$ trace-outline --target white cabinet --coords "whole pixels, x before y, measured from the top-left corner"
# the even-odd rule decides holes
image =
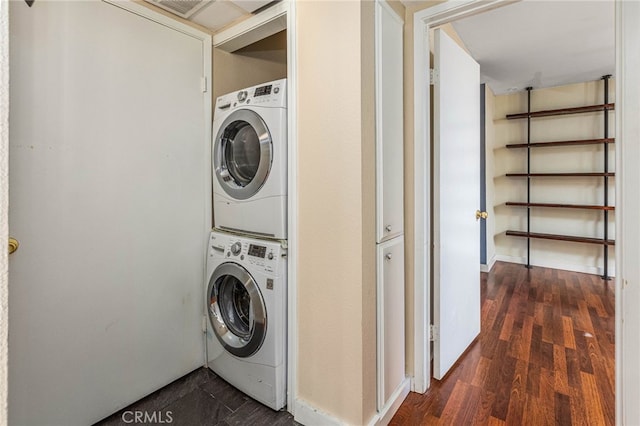
[[[405,375],[405,303],[404,233],[403,135],[403,21],[385,1],[377,0],[376,5],[375,55],[376,109],[376,221],[377,259],[377,407],[380,424],[387,424],[409,391],[409,382]]]
[[[376,158],[377,168],[376,172],[377,210],[377,243],[403,234],[403,75],[403,21],[385,2],[376,2],[376,8]]]
[[[393,239],[377,245],[377,292],[378,296],[377,307],[378,379],[378,410],[381,411],[387,404],[395,393],[402,385],[405,379],[405,332],[404,323],[405,319],[404,310],[404,237],[400,236]]]

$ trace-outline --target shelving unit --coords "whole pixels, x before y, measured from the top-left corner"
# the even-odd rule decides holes
[[[615,177],[615,173],[608,170],[608,145],[615,143],[615,139],[609,137],[609,112],[615,109],[615,103],[609,103],[608,94],[608,86],[610,75],[602,76],[604,91],[604,103],[600,104],[577,107],[537,111],[531,111],[531,97],[532,87],[527,87],[527,112],[507,115],[508,120],[527,118],[527,143],[507,144],[508,149],[527,148],[527,168],[526,173],[507,173],[506,177],[523,177],[527,179],[527,202],[507,202],[506,206],[523,207],[527,208],[527,231],[508,230],[505,235],[517,237],[527,238],[527,268],[531,268],[531,239],[541,239],[602,245],[604,257],[603,273],[602,278],[606,280],[610,279],[608,272],[608,254],[609,246],[615,245],[615,241],[608,238],[608,213],[615,210],[614,206],[609,205],[608,188],[609,178]],[[594,210],[603,212],[603,239],[597,238],[531,232],[531,208],[556,208]],[[604,182],[603,199],[603,205],[595,205],[531,202],[531,179],[545,177],[569,177],[602,178]],[[603,111],[604,119],[604,138],[594,139],[542,142],[531,143],[531,118],[587,113]],[[532,149],[565,146],[585,146],[587,145],[602,145],[604,149],[604,166],[602,172],[572,172],[532,173],[531,168],[531,157]]]

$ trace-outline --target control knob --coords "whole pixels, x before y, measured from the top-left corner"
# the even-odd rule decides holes
[[[237,97],[239,102],[244,102],[247,98],[248,94],[247,91],[240,91],[239,93],[238,91]]]
[[[233,255],[238,255],[241,251],[241,243],[239,242],[235,242],[231,247],[231,251]]]
[[[271,260],[274,258],[273,252],[269,252],[267,256],[268,259]]]

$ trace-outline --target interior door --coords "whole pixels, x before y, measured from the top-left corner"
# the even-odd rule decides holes
[[[18,1],[10,3],[11,44],[10,187],[9,230],[21,243],[9,261],[9,425],[65,425],[93,423],[204,364],[202,329],[205,245],[210,227],[210,144],[207,115],[211,93],[203,93],[201,83],[207,64],[203,53],[210,43],[100,1],[36,1],[31,8]]]
[[[441,379],[480,332],[480,287],[479,224],[475,214],[480,205],[479,187],[480,169],[480,89],[479,66],[469,55],[441,30],[435,30],[434,59],[435,78],[434,91],[433,204],[434,275],[433,290],[433,317],[436,335],[434,339],[434,378]]]

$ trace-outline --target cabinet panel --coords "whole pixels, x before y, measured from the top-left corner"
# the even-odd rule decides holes
[[[376,149],[377,175],[376,179],[377,197],[377,241],[382,242],[403,233],[403,71],[403,23],[395,13],[385,4],[378,2],[376,7]]]
[[[404,236],[400,236],[377,246],[377,262],[378,266],[377,293],[378,325],[377,323],[378,343],[378,410],[382,409],[393,393],[401,384],[405,377],[405,336],[404,321],[405,317],[404,302]]]

